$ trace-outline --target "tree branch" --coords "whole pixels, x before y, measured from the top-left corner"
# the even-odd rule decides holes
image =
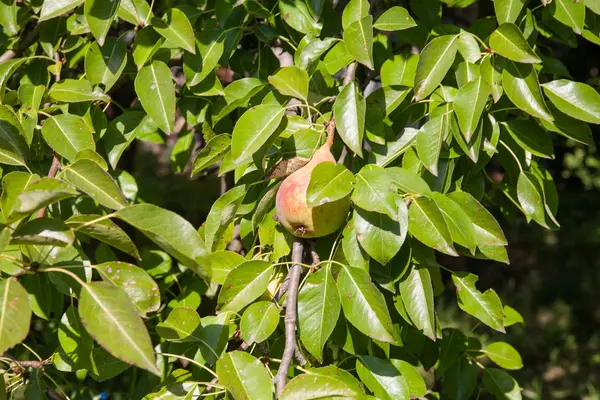
[[[302,269],[301,264],[303,260],[304,249],[303,240],[295,237],[292,248],[292,260],[293,264],[288,273],[289,281],[286,300],[285,320],[285,346],[281,362],[277,373],[274,379],[277,387],[277,397],[279,398],[287,382],[287,373],[297,349],[296,327],[297,315],[297,299],[298,291]]]
[[[60,167],[60,161],[57,156],[58,155],[54,154],[52,162],[50,169],[48,173],[48,177],[53,178],[55,177]],[[41,209],[40,209],[37,214],[37,218],[44,218],[46,214],[46,207],[45,207]]]

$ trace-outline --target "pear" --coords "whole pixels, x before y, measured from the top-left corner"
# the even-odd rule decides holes
[[[336,160],[331,153],[331,148],[333,143],[335,126],[332,120],[328,125],[327,131],[328,135],[326,143],[315,152],[307,164],[290,175],[283,181],[276,195],[276,202],[277,218],[283,227],[297,237],[312,238],[327,236],[341,228],[344,224],[350,208],[350,198],[348,197],[314,207],[308,207],[306,199],[306,193],[313,169],[320,163],[327,162],[336,164]]]

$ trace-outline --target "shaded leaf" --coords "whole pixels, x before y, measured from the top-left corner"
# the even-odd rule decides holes
[[[195,39],[192,25],[184,12],[178,8],[168,8],[163,18],[164,19],[153,18],[151,22],[155,31],[172,43],[182,48],[191,53],[195,53]]]
[[[25,339],[29,331],[31,316],[32,312],[27,292],[16,279],[12,278],[0,280],[0,293],[2,297],[2,306],[0,309],[0,351],[2,353],[18,344]]]

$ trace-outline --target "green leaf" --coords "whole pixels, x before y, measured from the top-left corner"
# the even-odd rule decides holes
[[[24,137],[24,132],[22,126],[14,113],[6,106],[0,105],[0,163],[10,165],[25,165],[25,161],[29,155],[29,150]]]
[[[231,138],[228,134],[221,134],[210,139],[205,146],[196,156],[193,162],[192,171],[192,177],[203,171],[203,170],[219,161],[224,156],[225,152],[230,148]]]
[[[81,159],[69,165],[63,169],[61,176],[67,181],[90,196],[100,204],[110,209],[119,210],[129,205],[117,184],[109,174],[99,165],[95,162],[87,159]]]
[[[550,4],[550,8],[552,11],[552,16],[557,20],[563,24],[571,27],[576,34],[581,35],[584,29],[585,21],[586,5],[582,2],[575,2],[568,0],[556,0]]]
[[[452,242],[452,237],[443,215],[434,201],[426,197],[419,197],[413,200],[409,208],[409,231],[413,236],[424,244],[446,254],[454,256],[458,256]]]
[[[20,32],[19,31],[17,17],[17,12],[18,10],[16,2],[11,0],[7,1],[0,2],[0,26],[2,26],[3,32],[9,36],[13,36]]]
[[[119,18],[123,19],[132,24],[136,25],[143,26],[147,25],[147,20],[152,14],[151,10],[146,0],[121,0],[118,11],[117,10]]]
[[[160,377],[160,372],[155,363],[154,351],[150,337],[143,322],[137,313],[128,296],[124,290],[105,282],[90,282],[84,285],[79,303],[79,311],[83,323],[86,329],[95,339],[101,345],[113,355],[126,362],[147,370]]]
[[[478,382],[478,368],[469,360],[463,357],[461,357],[445,372],[444,377],[445,386],[444,391],[451,399],[467,399],[471,397],[475,390]]]
[[[255,343],[259,343],[263,342],[271,336],[276,329],[280,319],[280,312],[275,303],[268,301],[259,301],[249,306],[243,313],[240,324],[240,330],[244,341],[250,345]]]
[[[600,4],[599,4],[594,0],[584,0],[584,3],[588,9],[592,11],[597,14],[600,14]]]
[[[503,125],[515,141],[525,150],[530,152],[535,155],[545,158],[554,159],[554,154],[553,145],[548,133],[532,120],[518,119],[506,121]]]
[[[465,192],[455,192],[448,194],[449,198],[457,203],[469,217],[473,225],[478,246],[488,245],[489,246],[506,246],[507,242],[501,227],[491,214],[471,195]]]
[[[414,85],[416,70],[419,58],[419,55],[412,55],[405,57],[402,55],[394,55],[393,58],[386,60],[382,65],[380,74],[383,87],[395,85],[410,87]]]
[[[391,179],[393,184],[397,186],[402,193],[413,194],[424,194],[430,192],[431,190],[429,186],[423,178],[410,170],[399,167],[386,168],[386,172]]]
[[[484,348],[482,351],[487,357],[499,366],[505,369],[512,370],[520,370],[523,366],[521,357],[517,350],[509,344],[504,342],[494,342]]]
[[[459,35],[444,35],[434,39],[426,45],[420,56],[418,61],[414,83],[415,93],[415,99],[418,101],[424,99],[432,93],[442,81],[453,64],[458,48],[458,43]]]
[[[285,23],[297,31],[306,34],[311,34],[318,36],[320,33],[322,25],[315,21],[311,14],[306,2],[303,0],[280,0],[279,5],[280,15],[285,17],[283,19]]]
[[[323,348],[334,329],[340,313],[341,307],[341,300],[333,277],[329,266],[321,269],[309,276],[298,294],[298,318],[300,338],[306,349],[321,363],[323,359]]]
[[[193,29],[191,24],[185,13],[181,10],[177,8],[169,8],[162,19],[156,18],[152,19],[151,23],[156,32],[157,32],[170,42],[182,48],[191,53],[195,53],[195,39]]]
[[[345,317],[353,325],[361,332],[370,337],[377,340],[390,343],[395,343],[396,341],[393,336],[392,321],[384,298],[382,294],[372,282],[368,272],[357,268],[345,266],[341,268],[337,278],[337,285]]]
[[[405,240],[408,226],[406,219],[406,214],[402,215],[398,213],[400,222],[394,220],[384,214],[363,210],[357,207],[354,214],[354,227],[356,232],[356,236],[362,248],[374,259],[382,265],[385,265],[397,254]],[[399,211],[403,211],[399,206]]]
[[[116,217],[128,223],[143,233],[160,247],[190,268],[201,277],[207,281],[210,277],[210,266],[198,261],[201,257],[208,253],[206,246],[198,233],[189,222],[177,214],[151,204],[138,204],[126,207],[116,212]]]
[[[306,71],[294,66],[284,66],[275,75],[269,76],[269,82],[283,95],[294,97],[306,101],[309,90],[309,78]]]
[[[475,317],[488,326],[500,332],[505,332],[503,321],[503,312],[502,305],[498,296],[494,290],[489,289],[482,293],[474,286],[478,279],[476,275],[464,272],[456,272],[451,276],[456,288],[459,307],[467,313]]]
[[[454,242],[470,250],[474,255],[477,244],[476,234],[474,228],[474,226],[466,212],[457,204],[452,200],[443,194],[438,192],[433,192],[428,195],[434,200],[442,213],[446,222]]]
[[[311,38],[302,49],[297,50],[294,56],[294,60],[297,67],[304,70],[313,65],[314,63],[319,62],[319,58],[335,43],[338,42],[336,38],[326,38],[322,40]],[[307,36],[304,38],[308,38],[308,34]]]
[[[214,250],[219,238],[235,218],[237,209],[247,192],[246,186],[242,185],[233,188],[226,192],[218,199],[214,202],[208,215],[204,226],[205,238],[205,242],[208,248]]]
[[[65,223],[78,232],[98,240],[122,251],[140,260],[140,257],[137,248],[128,235],[116,224],[109,220],[95,221],[102,216],[90,214],[82,215],[75,215],[66,220]]]
[[[392,181],[386,170],[380,167],[370,166],[372,167],[364,168],[356,175],[356,185],[352,196],[352,200],[359,208],[369,211],[385,214],[394,220],[398,218],[398,212],[396,204],[396,192],[392,186]]]
[[[542,85],[545,94],[556,107],[564,113],[576,119],[595,124],[600,124],[600,94],[592,87],[583,83],[562,79],[546,83]]]
[[[218,297],[218,302],[222,311],[232,311],[237,312],[242,309],[264,293],[273,275],[273,265],[265,261],[259,260],[251,260],[239,265],[232,270],[227,276]]]
[[[524,320],[520,313],[516,310],[508,305],[504,305],[504,326],[507,327],[515,324],[520,323],[524,325]]]
[[[101,46],[103,46],[107,35],[120,4],[120,0],[109,1],[101,0],[85,0],[84,13],[87,23],[93,35]]]
[[[195,53],[185,53],[183,59],[183,65],[184,73],[186,77],[188,86],[195,86],[201,82],[214,70],[223,54],[224,50],[224,45],[225,33],[218,31],[211,31],[207,30],[200,33],[196,42],[197,51]]]
[[[490,47],[498,54],[513,61],[521,63],[541,63],[541,60],[529,45],[519,28],[513,23],[502,23],[492,34],[489,39]]]
[[[480,77],[463,85],[458,91],[455,98],[453,107],[461,130],[467,142],[470,141],[477,128],[490,93],[490,85]]]
[[[438,161],[443,141],[448,134],[450,113],[446,113],[432,118],[423,125],[419,131],[416,147],[419,158],[423,163],[423,164],[434,176],[438,176]]]
[[[92,132],[90,128],[82,117],[76,115],[66,114],[62,114],[48,118],[42,127],[41,132],[44,139],[49,146],[60,155],[70,161],[74,161],[79,152],[86,149],[95,150],[95,145]]]
[[[144,66],[161,47],[166,40],[158,34],[151,26],[146,26],[137,33],[135,37],[132,55],[136,66],[139,70]]]
[[[326,55],[323,61],[328,73],[331,75],[334,75],[353,61],[353,57],[348,51],[343,41],[336,44]]]
[[[559,111],[554,106],[550,106],[550,110],[554,119],[553,121],[544,120],[540,120],[541,124],[546,130],[558,133],[566,137],[575,141],[589,146],[593,146],[592,132],[588,123],[574,119]]]
[[[84,2],[84,0],[50,0],[48,1],[44,1],[41,9],[39,22],[45,21],[63,14],[78,6]]]
[[[368,0],[352,0],[347,3],[344,9],[342,15],[342,26],[345,31],[351,24],[369,15],[369,10],[370,6]]]
[[[524,5],[524,0],[494,0],[494,8],[497,20],[500,25],[507,23],[515,23]]]
[[[135,90],[144,109],[148,114],[165,133],[169,134],[174,130],[175,108],[176,99],[175,96],[175,89],[172,80],[172,75],[168,66],[164,63],[160,61],[154,61],[152,64],[144,67],[139,71],[135,79]]]
[[[391,362],[400,372],[401,375],[405,380],[408,385],[411,396],[419,397],[423,397],[427,392],[427,388],[425,382],[423,378],[417,369],[412,365],[404,360],[392,359]]]
[[[531,65],[517,64],[509,62],[502,75],[503,88],[509,99],[520,109],[535,117],[552,121],[553,118],[548,109],[542,96],[536,71]]]
[[[520,204],[526,216],[528,221],[532,219],[541,224],[541,225],[545,225],[545,212],[543,194],[543,190],[536,176],[528,172],[521,172],[518,179],[517,186],[517,196]]]
[[[49,274],[38,274],[34,275],[26,275],[21,278],[21,282],[29,295],[29,301],[34,314],[39,317],[48,321],[53,318],[57,318],[61,315],[64,303],[64,295],[58,291],[54,285],[49,279]]]
[[[19,226],[12,234],[11,244],[38,245],[47,245],[63,247],[73,244],[75,239],[75,235],[65,223],[57,219],[38,218],[27,222]]]
[[[333,111],[336,121],[336,128],[340,136],[344,142],[353,152],[362,157],[362,150],[365,125],[366,103],[355,82],[350,82],[345,86],[337,97],[334,104]]]
[[[308,369],[306,373],[297,376],[287,383],[280,398],[282,400],[308,400],[334,397],[351,398],[360,398],[365,395],[359,382],[347,371],[331,365],[325,367]]]
[[[112,86],[116,83],[123,71],[127,62],[127,51],[126,44],[123,40],[112,38],[107,38],[105,42],[104,46],[100,47],[97,42],[92,43],[85,57],[85,69],[86,77],[92,85],[103,85],[103,91],[108,92]]]
[[[262,104],[246,111],[238,120],[233,130],[231,144],[231,157],[235,160],[241,161],[249,158],[260,149],[269,138],[276,130],[280,124],[286,109],[276,104]]]
[[[77,195],[78,193],[74,188],[65,182],[57,179],[43,177],[27,184],[19,194],[17,199],[14,203],[12,211],[21,214],[28,214],[55,202]]]
[[[349,195],[352,190],[354,182],[354,177],[350,171],[342,164],[336,164],[323,162],[316,165],[311,174],[311,178],[306,191],[307,206],[312,207],[342,199]]]
[[[161,322],[156,325],[156,330],[160,337],[173,342],[202,342],[202,331],[203,329],[200,317],[194,309],[187,307],[180,307],[172,310],[168,315],[165,321]]]
[[[143,131],[147,121],[153,122],[148,119],[143,111],[133,110],[128,110],[112,120],[103,138],[104,148],[107,155],[107,160],[113,169],[116,169],[121,156],[137,136]]]
[[[483,381],[484,386],[499,400],[522,400],[521,391],[517,382],[507,372],[494,368],[487,368],[484,370]]]
[[[103,280],[123,289],[127,293],[137,312],[142,317],[146,317],[146,313],[157,311],[160,306],[160,294],[158,286],[146,271],[134,265],[118,261],[116,262],[109,262],[97,265],[96,269]]]
[[[398,31],[410,28],[417,26],[417,25],[408,12],[405,8],[399,6],[395,6],[388,9],[378,18],[373,27],[380,30],[385,31]]]
[[[379,398],[385,400],[410,400],[410,390],[406,381],[397,368],[388,360],[379,358],[372,356],[360,356],[356,362],[356,370],[362,382]]]
[[[7,350],[22,342],[26,337],[29,331],[31,316],[32,312],[29,300],[28,294],[18,281],[14,278],[9,278],[0,280],[0,294],[2,297],[2,307],[0,310],[0,352],[3,354]]]
[[[344,43],[348,52],[350,53],[355,60],[372,70],[374,69],[373,52],[373,17],[369,15],[361,19],[352,23],[344,30],[343,35]]]
[[[436,341],[435,328],[435,317],[433,288],[430,274],[427,268],[422,266],[413,265],[409,273],[399,282],[399,288],[403,303],[410,319],[416,328],[432,340]]]
[[[262,362],[248,353],[236,350],[225,354],[217,363],[216,371],[220,384],[223,385],[235,400],[271,400],[273,397],[273,383]]]

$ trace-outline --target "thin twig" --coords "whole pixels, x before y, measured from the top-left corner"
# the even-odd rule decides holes
[[[15,49],[8,50],[3,53],[0,57],[0,64],[1,64],[19,55],[33,43],[37,36],[39,31],[38,24],[36,27],[30,31],[24,39],[20,41],[19,46]]]
[[[297,314],[297,298],[302,268],[300,264],[303,262],[304,247],[302,239],[295,237],[292,248],[292,262],[294,262],[288,273],[289,279],[289,283],[286,300],[285,320],[285,346],[280,366],[274,379],[277,387],[277,397],[279,398],[287,382],[287,373],[297,348],[296,328]]]
[[[357,67],[357,63],[353,61],[347,68],[344,77],[343,84],[344,86],[353,81],[354,80]]]
[[[57,155],[55,154],[54,154],[49,172],[48,173],[48,177],[53,178],[55,177],[60,167],[60,161]],[[44,218],[46,214],[46,207],[45,207],[41,209],[40,209],[37,214],[37,218]]]

